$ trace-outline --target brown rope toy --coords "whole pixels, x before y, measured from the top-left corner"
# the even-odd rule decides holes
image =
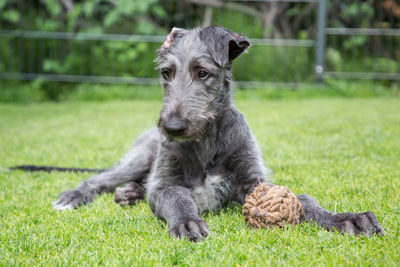
[[[288,187],[282,186],[268,185],[265,183],[258,185],[250,195],[246,196],[245,203],[243,207],[242,213],[249,227],[256,229],[276,226],[281,227],[286,223],[291,224],[298,224],[304,216],[303,208],[300,202],[294,194],[289,191]]]

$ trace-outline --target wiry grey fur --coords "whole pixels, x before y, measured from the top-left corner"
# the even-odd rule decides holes
[[[242,114],[234,107],[230,86],[232,61],[247,49],[249,42],[245,37],[218,26],[212,26],[201,29],[186,30],[174,28],[159,51],[157,60],[162,76],[161,83],[164,88],[163,100],[157,128],[147,131],[138,138],[128,153],[117,165],[88,179],[71,191],[65,191],[53,205],[56,210],[72,209],[92,201],[97,194],[114,191],[118,186],[127,183],[125,187],[117,189],[115,201],[122,205],[133,204],[138,200],[143,198],[146,190],[151,208],[155,215],[168,222],[171,236],[197,241],[210,234],[207,225],[200,216],[201,212],[219,209],[231,202],[243,203],[246,195],[250,193],[256,185],[264,181],[269,173],[263,163],[258,146]],[[372,212],[357,214],[351,213],[333,214],[323,209],[310,197],[306,195],[298,196],[305,210],[305,220],[313,221],[330,230],[334,229],[353,234],[384,234],[383,230]]]

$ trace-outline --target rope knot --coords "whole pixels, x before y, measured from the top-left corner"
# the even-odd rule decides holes
[[[258,185],[250,195],[246,196],[245,203],[243,206],[242,213],[249,227],[257,229],[258,228],[263,228],[275,226],[282,227],[285,223],[294,224],[298,224],[304,215],[303,207],[295,195],[285,186],[266,185],[268,184],[264,183]]]

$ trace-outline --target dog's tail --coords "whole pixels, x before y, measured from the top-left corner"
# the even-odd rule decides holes
[[[9,170],[20,170],[32,172],[39,171],[50,172],[54,171],[63,172],[90,172],[99,173],[105,171],[105,169],[101,169],[81,168],[74,168],[62,167],[46,166],[26,165],[21,165],[17,166],[14,166],[9,168]]]

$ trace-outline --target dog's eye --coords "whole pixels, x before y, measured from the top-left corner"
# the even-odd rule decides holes
[[[204,70],[200,70],[199,72],[198,70],[198,76],[200,79],[204,79],[208,77],[209,74],[205,71]]]
[[[163,69],[161,72],[162,77],[166,80],[169,80],[171,75],[171,70],[169,69]]]

